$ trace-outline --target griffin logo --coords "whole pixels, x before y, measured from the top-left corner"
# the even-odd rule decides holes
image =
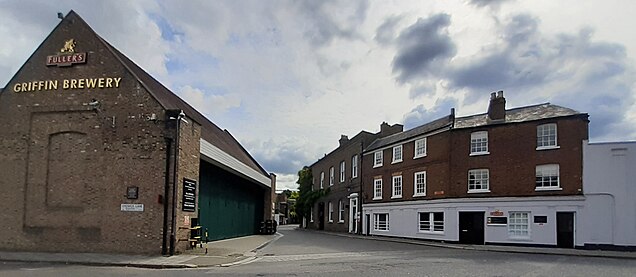
[[[86,63],[86,59],[87,55],[86,53],[76,53],[75,51],[76,45],[76,41],[72,38],[65,41],[64,46],[57,55],[53,55],[47,56],[46,66],[52,66],[54,65],[59,67],[66,66],[70,66],[76,64]]]

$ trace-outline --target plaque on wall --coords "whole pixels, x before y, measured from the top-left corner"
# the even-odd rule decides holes
[[[183,181],[183,193],[182,206],[182,210],[188,212],[195,212],[196,210],[196,181],[184,178]]]

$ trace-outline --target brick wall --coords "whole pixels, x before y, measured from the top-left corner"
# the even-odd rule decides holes
[[[163,207],[157,200],[158,195],[162,195],[166,162],[163,123],[164,111],[152,97],[97,39],[81,21],[66,20],[60,24],[7,85],[0,98],[0,156],[0,208],[4,211],[0,216],[3,226],[0,230],[0,248],[25,251],[160,253],[161,249]],[[101,77],[122,78],[118,88],[64,89],[60,83],[58,89],[16,93],[12,90],[16,84],[33,81],[90,78]],[[77,41],[76,51],[88,52],[88,63],[67,67],[46,67],[46,55],[55,55],[70,37]],[[144,212],[125,212],[120,210],[120,204],[144,204]],[[129,186],[139,187],[139,199],[126,199],[126,191]],[[87,105],[95,99],[100,103],[94,106]],[[153,114],[160,120],[150,119]]]
[[[550,119],[514,124],[494,125],[484,128],[456,129],[452,131],[451,147],[452,151],[451,158],[452,163],[449,197],[477,197],[510,196],[563,195],[582,194],[582,142],[588,138],[587,119],[580,116]],[[560,170],[560,183],[563,190],[551,191],[535,191],[535,166],[543,164],[559,164]],[[536,126],[548,123],[557,123],[557,143],[560,148],[551,150],[536,150]],[[468,194],[468,169],[489,168],[490,182],[490,193]],[[491,154],[470,157],[470,134],[477,131],[488,131],[488,149]]]

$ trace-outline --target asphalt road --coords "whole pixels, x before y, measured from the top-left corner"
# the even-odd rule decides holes
[[[451,249],[349,238],[318,233],[281,228],[279,232],[283,235],[259,251],[256,259],[240,265],[223,268],[210,268],[167,270],[158,270],[130,268],[74,266],[43,264],[7,263],[0,264],[0,276],[188,276],[367,276],[520,276],[524,277],[545,276],[627,276],[636,277],[636,260],[507,253]]]

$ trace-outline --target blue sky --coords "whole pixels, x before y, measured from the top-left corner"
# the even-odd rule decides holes
[[[636,33],[631,29],[636,23],[634,1],[468,0],[444,1],[286,1],[14,1],[0,0],[0,37],[11,38],[0,43],[0,86],[4,85],[58,22],[56,13],[75,10],[103,37],[221,127],[229,130],[265,168],[279,175],[279,188],[295,188],[296,171],[336,148],[341,134],[352,136],[363,130],[376,132],[383,121],[402,124],[411,128],[448,113],[453,106],[459,116],[485,112],[490,91],[504,90],[509,108],[546,102],[562,105],[590,114],[590,135],[592,141],[632,140],[636,138],[636,112],[634,63],[636,56]]]

